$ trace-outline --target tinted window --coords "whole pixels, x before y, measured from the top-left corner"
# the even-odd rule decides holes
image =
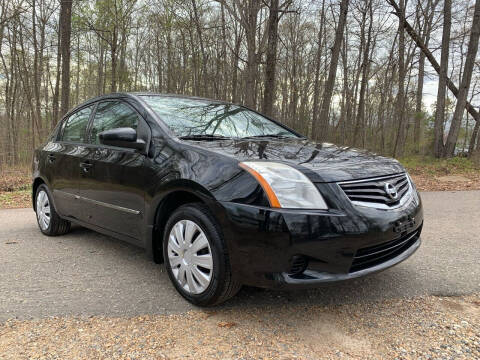
[[[240,106],[229,104],[194,99],[156,96],[144,96],[144,99],[148,104],[177,136],[206,135],[215,135],[231,137],[239,137],[266,136],[270,135],[290,137],[297,137],[296,135],[261,115],[255,112]]]
[[[92,106],[81,109],[77,112],[73,114],[68,118],[64,124],[62,138],[61,140],[65,141],[78,142],[85,142],[85,132],[92,110]]]
[[[103,102],[98,105],[95,115],[90,133],[90,143],[100,144],[98,133],[107,130],[124,127],[129,127],[136,130],[138,125],[138,115],[130,106],[123,102],[117,101],[111,101],[107,102]]]

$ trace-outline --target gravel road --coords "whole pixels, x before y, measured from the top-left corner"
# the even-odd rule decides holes
[[[97,316],[132,317],[140,315],[159,315],[183,313],[194,308],[178,296],[171,285],[162,265],[157,265],[147,259],[142,250],[122,242],[76,226],[68,235],[53,238],[44,236],[38,230],[33,211],[28,209],[0,210],[0,321],[15,318],[20,319],[43,318],[53,316]],[[248,310],[252,308],[278,306],[322,306],[336,304],[366,304],[376,301],[428,295],[447,296],[480,293],[480,248],[479,243],[480,225],[480,191],[422,193],[425,211],[425,223],[423,235],[423,245],[414,256],[398,266],[378,274],[364,278],[307,291],[279,292],[250,288],[245,288],[232,300],[217,310]]]

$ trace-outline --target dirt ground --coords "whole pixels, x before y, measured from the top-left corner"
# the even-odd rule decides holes
[[[480,295],[464,297],[422,297],[400,300],[387,300],[377,303],[319,307],[270,306],[265,308],[216,310],[204,311],[200,310],[178,315],[119,318],[91,317],[87,318],[54,318],[26,321],[10,320],[0,326],[0,359],[182,359],[366,359],[480,359]]]
[[[479,173],[463,174],[456,174],[436,176],[432,176],[425,174],[410,174],[416,186],[419,191],[457,191],[476,190],[480,190],[480,171]]]

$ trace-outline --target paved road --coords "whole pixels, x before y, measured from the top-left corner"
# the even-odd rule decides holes
[[[33,211],[29,209],[0,210],[0,321],[10,318],[26,319],[51,316],[83,315],[131,316],[145,314],[164,314],[187,311],[194,309],[175,292],[162,265],[157,265],[147,259],[142,250],[120,241],[103,236],[83,228],[75,227],[70,234],[60,237],[46,237],[39,232]],[[381,273],[348,282],[331,285],[308,291],[280,292],[251,288],[245,288],[223,307],[274,306],[287,303],[306,305],[314,304],[345,303],[431,294],[448,295],[466,294],[480,291],[480,191],[462,192],[427,192],[422,194],[425,210],[425,223],[423,235],[423,245],[412,258],[397,266]]]

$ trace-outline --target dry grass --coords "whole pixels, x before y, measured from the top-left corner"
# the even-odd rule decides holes
[[[400,160],[412,177],[417,187],[421,191],[451,191],[474,190],[480,190],[480,166],[473,160],[466,158],[436,159],[429,157],[408,157]]]
[[[0,171],[0,208],[20,208],[31,207],[31,172],[30,167],[24,166],[1,168]]]
[[[13,208],[27,208],[32,206],[31,192],[29,188],[28,190],[21,190],[6,192],[0,192],[0,208],[6,209]]]
[[[31,185],[31,171],[30,167],[24,166],[14,167],[4,168],[0,169],[0,192],[10,192],[29,189]]]

